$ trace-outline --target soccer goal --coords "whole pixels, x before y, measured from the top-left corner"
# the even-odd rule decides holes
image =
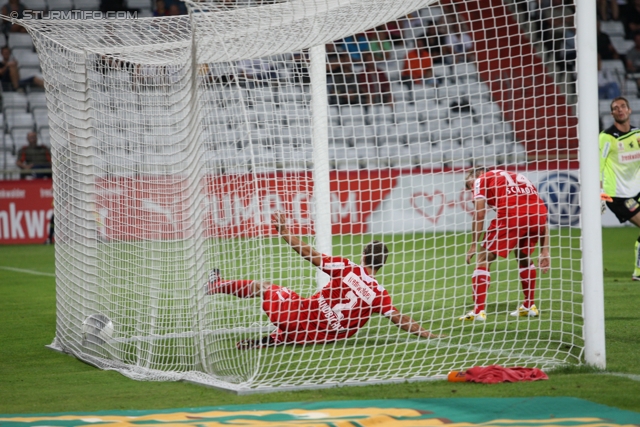
[[[523,2],[399,0],[187,1],[190,15],[122,20],[19,20],[33,37],[45,78],[53,159],[56,238],[57,328],[52,348],[138,380],[188,381],[242,393],[439,379],[451,371],[492,364],[550,369],[569,364],[605,365],[596,155],[582,144],[596,145],[597,123],[592,31],[579,31],[580,61],[575,61],[572,32],[549,26],[548,10],[518,10]],[[237,341],[264,336],[273,330],[258,300],[206,294],[209,271],[218,269],[224,278],[261,280],[285,286],[306,297],[311,295],[328,280],[281,241],[271,226],[271,213],[285,211],[290,228],[322,252],[360,261],[362,246],[374,239],[385,241],[392,255],[377,277],[399,309],[445,339],[423,340],[401,331],[382,316],[373,317],[353,338],[332,343],[238,351]],[[537,186],[550,211],[552,268],[548,275],[538,274],[535,297],[539,318],[509,316],[523,301],[517,263],[512,257],[494,262],[484,322],[463,323],[457,319],[472,307],[471,266],[465,263],[473,207],[463,181],[468,169],[479,166],[517,171]],[[581,5],[576,14],[567,8],[566,20],[578,26],[595,24],[594,8]]]

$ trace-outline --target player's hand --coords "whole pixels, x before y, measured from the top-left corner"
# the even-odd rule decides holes
[[[540,254],[539,258],[539,262],[538,262],[540,270],[545,274],[549,272],[550,268],[550,258],[549,254]]]
[[[601,214],[604,214],[606,211],[607,206],[606,202],[612,202],[613,200],[610,196],[605,193],[601,193],[600,195],[601,203]]]
[[[279,234],[283,234],[287,231],[286,224],[286,219],[285,214],[279,211],[276,211],[272,216],[272,223],[274,227]]]
[[[467,264],[470,264],[472,260],[475,255],[477,250],[477,246],[476,244],[472,244],[469,248],[467,252],[466,261]]]

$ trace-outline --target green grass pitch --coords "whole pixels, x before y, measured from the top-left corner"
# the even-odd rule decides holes
[[[0,414],[127,409],[175,408],[259,402],[361,399],[374,399],[386,396],[398,398],[463,397],[572,396],[640,412],[640,317],[636,309],[640,295],[640,285],[631,281],[632,249],[638,231],[630,228],[603,229],[603,249],[605,272],[605,305],[607,348],[607,373],[576,367],[551,372],[549,381],[497,385],[453,384],[442,381],[325,389],[240,396],[186,383],[139,382],[128,379],[117,373],[98,370],[71,357],[48,350],[44,346],[50,344],[55,334],[55,306],[54,248],[50,246],[0,246],[0,322],[1,327],[0,366]],[[466,282],[469,270],[458,261],[466,249],[466,235],[443,235],[426,238],[430,244],[411,247],[401,239],[383,238],[391,244],[392,253],[410,254],[399,260],[393,257],[379,278],[393,295],[406,295],[393,300],[396,305],[409,314],[415,311],[431,314],[420,320],[433,328],[456,332],[452,318],[456,314],[447,307],[447,292],[443,286],[430,286],[455,277]],[[581,279],[569,256],[559,257],[554,254],[554,271],[540,281],[540,295],[546,310],[571,315],[572,306],[560,307],[556,293],[579,290]],[[513,272],[516,263],[512,259],[500,261],[494,268],[494,281],[506,289],[518,290],[517,276]],[[519,338],[530,333],[517,324],[496,321],[484,328],[484,337],[497,336]],[[509,300],[518,297],[492,289],[487,310],[504,312],[511,308]],[[358,235],[340,239],[342,254],[356,260],[363,241]],[[566,244],[577,240],[567,234],[555,232],[551,246],[574,252]],[[553,338],[564,334],[577,345],[581,345],[579,333],[562,329],[548,332],[552,342],[568,341]],[[334,353],[364,344],[360,340],[371,338],[358,336],[333,348]],[[292,352],[291,360],[308,358],[318,363],[317,355]],[[425,301],[417,301],[411,287],[427,289]],[[481,341],[479,336],[461,338],[460,345]],[[389,327],[375,319],[369,326],[372,330]],[[282,278],[283,285],[294,287],[297,279]],[[415,343],[404,342],[407,351],[418,351]],[[569,359],[578,357],[572,348],[566,348]],[[438,310],[429,310],[435,306],[429,301],[440,301]],[[291,250],[281,242],[276,250]],[[442,247],[448,247],[446,255],[440,252]],[[581,304],[580,299],[574,299],[571,304]],[[278,363],[267,358],[267,363]]]

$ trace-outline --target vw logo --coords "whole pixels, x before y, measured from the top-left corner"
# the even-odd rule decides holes
[[[549,224],[559,226],[578,226],[580,219],[580,186],[578,178],[567,172],[556,172],[550,174],[539,183],[538,189],[540,197],[544,200],[549,212]]]

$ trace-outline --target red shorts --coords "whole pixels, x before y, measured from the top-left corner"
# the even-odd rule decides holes
[[[512,250],[516,247],[528,255],[534,252],[538,242],[544,235],[546,224],[546,217],[536,216],[526,216],[508,219],[494,219],[491,223],[485,234],[482,246],[489,251],[505,259]]]
[[[317,329],[317,324],[314,320],[315,318],[309,308],[309,299],[300,297],[298,294],[286,288],[276,285],[272,285],[264,291],[262,307],[269,319],[278,329],[271,335],[276,341],[303,344],[318,342],[328,342],[344,338],[343,334],[328,333]]]

